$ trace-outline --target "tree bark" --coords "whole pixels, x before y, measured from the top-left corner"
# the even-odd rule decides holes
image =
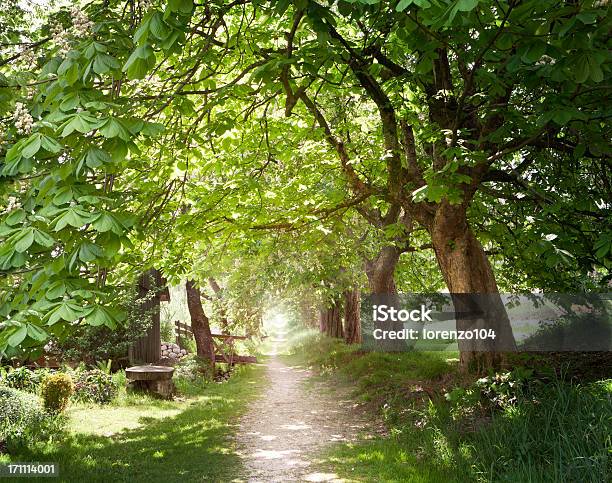
[[[343,330],[340,306],[338,302],[334,301],[332,305],[320,310],[320,330],[330,337],[339,338],[343,338]]]
[[[457,330],[482,329],[494,329],[496,338],[479,339],[459,341],[459,348],[461,352],[461,365],[464,370],[481,372],[488,368],[498,368],[504,361],[504,352],[515,351],[516,345],[509,319],[499,293],[492,268],[483,247],[470,228],[463,207],[443,202],[438,209],[430,228],[432,242],[438,263],[448,288],[452,296],[455,309],[460,315],[457,319]]]
[[[397,292],[394,277],[394,273],[401,253],[400,249],[393,245],[389,245],[382,248],[378,255],[374,258],[365,262],[365,269],[369,284],[370,294],[396,294]]]
[[[191,328],[195,339],[197,351],[197,355],[206,361],[210,363],[211,367],[214,367],[215,355],[209,320],[203,309],[200,296],[200,292],[194,280],[188,280],[186,284],[187,303],[191,318]]]
[[[371,296],[379,301],[383,301],[387,304],[400,309],[400,302],[395,283],[394,273],[402,251],[397,247],[393,245],[389,245],[382,248],[378,255],[365,263],[365,269]],[[387,351],[401,352],[407,349],[405,342],[401,340],[394,339],[387,340],[380,344]],[[376,328],[389,331],[400,331],[404,328],[404,324],[400,321],[388,320],[388,321],[376,323]]]
[[[349,344],[356,344],[361,343],[360,293],[359,289],[351,289],[353,290],[348,290],[344,293],[345,303],[344,311],[345,327],[345,341]]]
[[[326,308],[320,308],[319,311],[319,331],[322,333],[327,333],[327,327],[328,323],[327,310]]]

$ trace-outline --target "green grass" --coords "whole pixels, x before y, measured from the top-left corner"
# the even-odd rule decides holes
[[[456,386],[467,386],[473,381],[457,373],[456,359],[449,359],[449,352],[422,352],[394,354],[364,353],[355,348],[312,332],[300,332],[292,337],[291,357],[318,369],[322,376],[353,385],[356,397],[369,403],[371,410],[382,416],[389,434],[356,444],[335,445],[322,455],[328,470],[349,481],[428,482],[498,481],[509,482],[563,482],[570,481],[593,482],[612,481],[612,379],[580,385],[556,379],[536,383],[535,389],[515,404],[493,411],[466,402],[453,406],[444,397],[444,393]]]
[[[58,436],[56,440],[19,451],[10,457],[14,461],[58,462],[60,470],[60,481],[72,482],[93,481],[107,482],[136,481],[150,482],[195,481],[227,481],[240,476],[241,462],[235,452],[231,437],[236,429],[237,419],[248,403],[258,395],[264,384],[262,366],[241,367],[226,383],[212,383],[205,387],[198,396],[176,401],[161,401],[138,395],[122,394],[117,402],[107,407],[78,405],[69,410],[69,433]],[[0,457],[0,462],[8,462],[7,455]]]

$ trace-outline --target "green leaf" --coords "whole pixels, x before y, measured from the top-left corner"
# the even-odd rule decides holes
[[[8,216],[5,221],[6,225],[12,226],[16,225],[20,223],[25,219],[26,215],[25,211],[21,208],[18,209],[13,211],[8,215]]]
[[[48,335],[45,331],[38,327],[32,324],[27,324],[27,333],[29,337],[39,342],[43,342],[47,339]]]
[[[165,127],[163,124],[151,122],[146,122],[143,126],[141,131],[140,131],[142,135],[149,136],[157,136],[165,131]]]
[[[156,60],[155,53],[149,45],[141,45],[135,49],[124,65],[122,70],[127,73],[129,79],[140,79],[144,78],[147,72],[155,66]]]
[[[120,120],[110,117],[104,124],[100,129],[100,133],[106,138],[120,137],[122,139],[128,142],[131,138],[130,132],[123,125]]]
[[[68,208],[63,214],[57,217],[52,221],[52,225],[54,225],[54,229],[56,232],[61,230],[69,225],[74,227],[79,228],[90,222],[90,215],[86,212],[77,208]]]
[[[403,11],[413,3],[413,0],[401,0],[396,7],[396,11],[399,12]]]
[[[55,139],[45,135],[44,134],[41,138],[42,144],[43,149],[51,153],[56,154],[62,150],[62,145],[57,141]]]
[[[69,117],[69,119],[60,126],[61,133],[61,137],[66,137],[76,131],[85,134],[99,127],[101,121],[87,113],[77,113]]]
[[[106,163],[110,163],[112,161],[108,153],[101,149],[95,147],[91,147],[85,154],[85,162],[87,166],[93,169],[102,165]]]
[[[456,0],[454,4],[448,10],[449,14],[448,19],[446,23],[447,25],[451,23],[454,19],[457,13],[461,11],[462,12],[468,12],[476,8],[480,0]]]
[[[71,187],[61,187],[57,192],[53,199],[53,204],[57,206],[61,206],[62,205],[70,202],[73,198],[73,193]]]
[[[93,64],[93,71],[100,75],[104,74],[112,70],[120,69],[120,64],[117,59],[107,54],[103,53],[96,54]]]
[[[191,13],[193,6],[193,0],[169,0],[168,2],[167,9],[172,12]]]
[[[63,281],[57,281],[50,285],[47,289],[45,296],[48,300],[53,300],[58,298],[63,297],[66,292],[66,287]]]
[[[30,158],[34,156],[40,149],[42,145],[41,134],[39,133],[34,133],[26,140],[22,147],[21,151],[21,155],[25,158]]]
[[[169,36],[171,29],[167,26],[162,17],[160,13],[156,12],[152,17],[149,24],[149,29],[155,38],[162,40]]]
[[[59,321],[64,320],[68,322],[72,322],[76,320],[82,316],[82,309],[77,305],[69,301],[67,301],[59,304],[55,309],[48,313],[45,318],[47,325],[53,325]]]
[[[17,252],[22,253],[26,251],[33,244],[34,240],[34,232],[33,228],[27,228],[21,232],[18,236],[14,245],[14,248]]]
[[[85,317],[87,323],[92,326],[100,326],[104,325],[109,326],[114,326],[114,321],[110,314],[105,311],[103,307],[97,306]]]
[[[115,219],[115,217],[109,213],[103,212],[92,222],[92,227],[97,231],[101,233],[107,232],[109,230],[118,235],[122,235],[125,231],[123,225]]]
[[[544,54],[547,48],[547,44],[543,42],[538,40],[529,44],[524,51],[521,57],[523,62],[532,64],[538,61]]]
[[[17,347],[24,341],[27,336],[27,325],[23,324],[8,338],[8,345],[12,347]]]
[[[101,248],[94,244],[86,241],[81,244],[79,251],[79,259],[86,263],[91,262],[102,256],[104,254]]]
[[[49,248],[54,245],[55,241],[50,235],[46,233],[39,230],[35,230],[34,233],[34,241],[41,246],[46,247],[44,248]]]

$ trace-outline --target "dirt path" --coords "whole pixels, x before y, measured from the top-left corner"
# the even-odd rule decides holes
[[[261,398],[252,403],[247,413],[241,420],[238,435],[238,448],[246,469],[245,482],[340,481],[335,474],[321,472],[316,458],[318,452],[331,443],[356,440],[365,433],[369,425],[367,416],[348,397],[347,390],[317,381],[307,381],[312,374],[301,366],[288,366],[275,355],[271,355],[267,368],[268,386]]]

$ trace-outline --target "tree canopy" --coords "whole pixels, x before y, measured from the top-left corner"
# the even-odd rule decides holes
[[[609,126],[610,12],[606,1],[359,0],[347,1],[139,1],[103,0],[50,12],[26,13],[15,0],[0,5],[0,118],[3,141],[0,150],[0,288],[0,353],[41,345],[50,335],[61,336],[76,324],[116,326],[125,316],[115,302],[116,289],[130,284],[143,267],[158,267],[173,280],[223,278],[228,296],[242,309],[259,303],[267,292],[283,289],[288,297],[311,292],[324,299],[356,286],[378,294],[400,290],[494,293],[500,290],[595,290],[607,287],[612,256]],[[21,15],[32,19],[28,24],[14,20]]]

